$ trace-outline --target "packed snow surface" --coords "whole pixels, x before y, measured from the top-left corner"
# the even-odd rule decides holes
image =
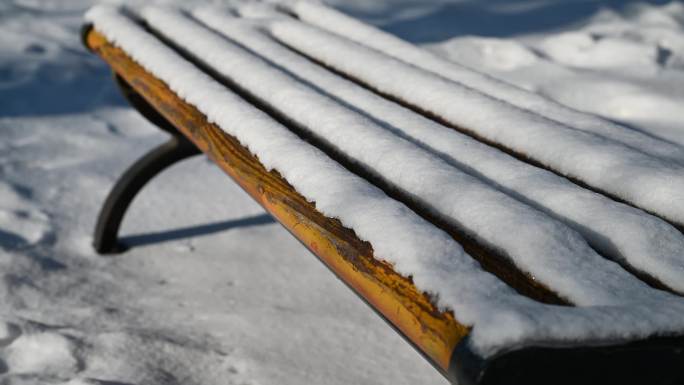
[[[2,268],[0,339],[0,378],[7,384],[252,384],[441,383],[445,381],[430,366],[243,193],[210,163],[198,158],[177,165],[154,180],[136,200],[123,226],[124,239],[135,247],[123,255],[105,258],[95,255],[90,245],[95,216],[106,194],[125,167],[164,138],[120,98],[104,62],[81,47],[78,37],[83,12],[93,1],[6,0],[0,7],[0,126],[0,261]],[[663,5],[631,2],[629,6],[582,2],[420,2],[339,0],[335,6],[431,51],[431,59],[482,72],[558,102],[557,107],[527,108],[552,120],[564,122],[558,109],[571,108],[599,115],[568,115],[575,128],[605,137],[661,159],[680,162],[679,148],[684,142],[684,33],[684,7],[679,1]],[[634,327],[659,328],[653,314],[674,315],[676,311],[657,303],[632,309],[625,319],[618,310],[593,307],[553,312],[561,325],[574,317],[580,326],[595,321],[594,336],[621,332],[607,327],[613,321],[628,322],[635,313]],[[489,290],[515,306],[499,316],[512,324],[504,332],[520,327],[520,339],[535,333],[553,335],[553,330],[524,328],[552,315],[537,304],[521,299],[466,259],[463,268],[493,286]],[[411,125],[387,123],[385,127],[434,152],[450,164],[517,198],[514,190],[468,162],[427,142],[432,135],[413,136]],[[308,6],[311,16],[334,18],[317,26],[358,40],[356,27],[345,31],[339,15],[327,8],[296,4],[300,19]],[[373,106],[363,112],[381,122],[405,115],[394,106],[383,115]],[[361,34],[363,44],[382,50],[391,46]],[[597,202],[601,215],[632,215]],[[541,198],[523,202],[549,213],[553,210]],[[630,222],[663,226],[638,212]],[[243,13],[275,15],[270,7],[255,7]],[[455,81],[445,68],[422,68]],[[579,327],[566,332],[584,336],[587,331]],[[497,154],[492,162],[499,165],[507,158]],[[569,225],[569,220],[556,212],[556,218]],[[592,242],[579,226],[571,226]],[[481,323],[474,332],[490,328]],[[458,248],[449,251],[461,259]]]

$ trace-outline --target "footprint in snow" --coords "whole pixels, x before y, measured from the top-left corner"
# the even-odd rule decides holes
[[[41,211],[25,192],[21,188],[0,182],[0,249],[11,250],[21,249],[27,246],[38,243],[48,238],[52,231],[48,215]]]
[[[7,376],[20,376],[25,379],[33,377],[37,379],[52,378],[69,378],[83,368],[75,352],[77,348],[72,340],[60,334],[53,332],[46,332],[24,333],[18,325],[0,321],[0,373]]]

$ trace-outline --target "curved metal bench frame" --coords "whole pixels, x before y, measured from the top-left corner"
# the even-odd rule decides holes
[[[143,98],[118,74],[114,74],[115,80],[124,97],[132,106],[157,127],[171,135],[169,139],[147,153],[128,168],[117,181],[111,190],[104,203],[99,214],[94,234],[93,244],[96,251],[101,254],[110,254],[121,253],[129,247],[119,241],[119,230],[125,214],[131,202],[147,183],[163,170],[180,161],[196,155],[200,155],[201,151],[184,136],[167,120],[162,116]]]

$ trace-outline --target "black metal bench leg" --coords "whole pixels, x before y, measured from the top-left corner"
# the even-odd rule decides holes
[[[166,142],[157,147],[135,162],[120,178],[110,192],[100,212],[95,230],[93,246],[98,253],[105,254],[119,253],[125,251],[126,247],[118,242],[118,234],[125,212],[134,198],[149,180],[169,166],[181,160],[200,153],[196,147],[184,138],[180,137],[172,137]]]
[[[170,123],[155,110],[124,80],[117,75],[115,79],[125,98],[144,116],[162,130],[171,134],[171,138],[151,151],[134,163],[118,180],[109,194],[101,210],[96,224],[93,244],[96,251],[101,254],[110,254],[124,252],[127,247],[118,241],[118,232],[126,211],[133,199],[146,183],[163,170],[177,162],[192,156],[202,153]]]

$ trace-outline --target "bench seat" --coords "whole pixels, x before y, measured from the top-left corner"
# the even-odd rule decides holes
[[[684,177],[676,148],[653,145],[637,151],[632,148],[634,138],[611,126],[593,125],[586,129],[606,130],[601,141],[579,129],[573,131],[505,104],[501,105],[394,57],[406,53],[405,49],[387,55],[324,31],[312,33],[310,9],[305,5],[284,10],[266,7],[246,8],[240,18],[225,10],[203,9],[189,16],[176,10],[152,7],[128,13],[104,6],[91,11],[84,33],[85,44],[111,66],[129,100],[142,113],[173,136],[171,155],[153,169],[152,175],[174,161],[196,153],[195,147],[208,156],[450,380],[461,384],[574,383],[681,383],[684,379],[684,309],[678,278],[684,277],[684,254],[655,258],[659,245],[636,243],[614,246],[606,236],[630,242],[621,233],[596,225],[605,234],[564,219],[573,214],[581,222],[592,216],[576,210],[558,214],[565,202],[546,196],[551,193],[592,204],[609,218],[633,218],[635,228],[619,222],[623,229],[644,228],[684,251],[677,203],[664,205],[669,190]],[[518,138],[523,135],[551,140],[554,135],[584,151],[617,153],[610,161],[632,171],[649,166],[664,170],[652,179],[665,197],[646,197],[629,181],[605,182],[607,169],[592,173],[572,162],[550,161],[547,153]],[[515,137],[477,119],[461,122],[442,101],[455,95],[465,102],[500,110],[516,124],[540,127]],[[389,81],[377,69],[397,72],[428,85],[415,88]],[[145,182],[133,175],[137,188],[122,190],[129,200]],[[126,205],[118,208],[115,199],[109,210],[121,220]],[[478,209],[469,214],[469,204],[491,207],[491,217]],[[115,234],[118,226],[105,219],[99,227]],[[499,229],[517,227],[520,234],[502,234]],[[331,28],[350,21],[339,15]],[[457,146],[470,153],[459,159]],[[567,159],[578,159],[569,145]],[[330,16],[331,9],[319,10],[318,15]],[[426,88],[434,91],[418,98]]]

